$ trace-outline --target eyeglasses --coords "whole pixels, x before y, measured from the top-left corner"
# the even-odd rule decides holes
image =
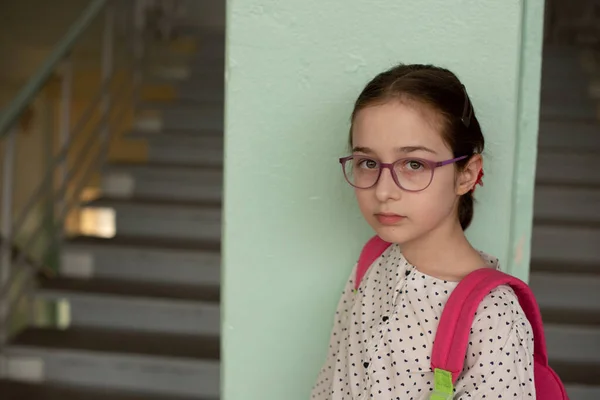
[[[418,192],[424,190],[431,184],[434,174],[436,168],[451,164],[464,159],[469,156],[464,156],[440,162],[417,158],[403,158],[398,160],[393,163],[382,163],[374,159],[361,155],[352,155],[338,159],[340,160],[344,175],[349,184],[358,189],[369,189],[376,185],[379,180],[382,173],[383,169],[389,169],[393,179],[397,186],[406,191],[413,192]]]

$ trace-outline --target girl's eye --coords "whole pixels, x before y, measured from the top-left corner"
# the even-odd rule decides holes
[[[404,163],[405,168],[411,171],[418,171],[424,168],[424,164],[422,162],[415,160],[409,160]]]
[[[357,159],[357,164],[360,168],[369,169],[374,169],[378,168],[378,164],[375,160],[369,159],[359,159],[358,161]]]

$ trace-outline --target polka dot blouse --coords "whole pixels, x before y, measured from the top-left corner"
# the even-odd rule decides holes
[[[353,292],[355,270],[346,286],[336,312],[327,359],[312,391],[312,400],[351,400],[360,399],[427,400],[433,390],[433,373],[430,367],[430,359],[437,326],[443,307],[457,283],[441,280],[421,273],[406,261],[396,244],[389,247],[367,272],[357,293]],[[455,386],[455,399],[536,399],[533,377],[533,338],[531,328],[512,289],[507,286],[501,286],[491,292],[480,304],[471,329],[468,349],[463,371]],[[486,255],[481,255],[490,267],[498,268],[498,261]]]

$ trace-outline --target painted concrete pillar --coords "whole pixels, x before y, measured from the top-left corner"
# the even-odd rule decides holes
[[[501,258],[506,270],[522,278],[527,278],[537,132],[543,10],[543,0],[429,0],[425,1],[299,0],[229,0],[227,7],[227,47],[226,148],[223,267],[223,400],[305,400],[324,360],[336,302],[363,243],[372,233],[360,216],[350,187],[345,183],[337,159],[345,153],[352,104],[362,87],[377,73],[397,63],[433,63],[455,71],[468,88],[486,135],[485,186],[477,190],[476,217],[468,234],[475,246]]]

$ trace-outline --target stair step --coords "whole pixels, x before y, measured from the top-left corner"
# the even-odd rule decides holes
[[[570,400],[596,400],[600,398],[600,386],[582,385],[566,385],[566,389]]]
[[[203,335],[220,335],[219,286],[168,285],[164,284],[113,280],[97,278],[87,279],[77,279],[62,277],[42,279],[36,294],[37,299],[54,302],[68,302],[68,308],[60,310],[69,327],[88,327],[121,330],[132,330],[178,334]]]
[[[549,363],[550,365],[558,375],[568,390],[574,387],[579,389],[584,388],[593,388],[598,389],[598,384],[600,381],[600,368],[598,364],[590,363],[564,362],[566,361],[549,359]],[[570,397],[570,400],[577,400],[579,399]],[[565,339],[563,336],[561,340]],[[579,338],[573,338],[576,340]]]
[[[192,66],[190,75],[183,81],[178,82],[180,87],[193,87],[199,90],[217,90],[224,91],[225,83],[225,78],[224,59],[215,60],[206,61],[206,60],[201,61],[201,65],[198,65],[196,69]],[[210,69],[205,67],[210,66]]]
[[[192,66],[192,72],[187,80],[173,83],[179,101],[185,102],[217,105],[224,108],[225,90],[225,69],[223,60],[218,60],[206,62],[206,60],[198,61],[193,60],[190,62],[198,64]]]
[[[534,214],[536,220],[540,219],[556,221],[583,222],[600,222],[600,186],[596,188],[581,187],[537,185],[535,189]]]
[[[135,124],[135,129],[149,131],[160,131],[164,129],[171,130],[189,130],[193,131],[204,130],[223,130],[224,122],[224,112],[222,106],[200,106],[194,108],[184,107],[180,109],[174,108],[163,110],[147,110],[141,113],[136,117]]]
[[[139,107],[142,111],[147,110],[150,112],[160,112],[164,114],[172,112],[176,113],[178,112],[193,113],[197,113],[200,108],[209,111],[220,112],[224,107],[224,103],[221,101],[204,101],[200,102],[196,101],[178,100],[166,102],[158,104],[155,102],[144,102],[139,105]],[[201,91],[208,89],[199,84],[195,87],[191,84],[186,83],[185,87],[191,87],[195,90]],[[223,90],[223,87],[218,89]]]
[[[38,290],[46,297],[53,297],[60,298],[64,294],[56,295],[52,293],[59,292],[67,292],[80,295],[102,295],[120,297],[127,297],[147,299],[176,300],[205,303],[212,305],[218,304],[219,300],[219,286],[170,285],[158,283],[138,282],[130,282],[111,279],[93,278],[88,279],[78,278],[70,278],[58,276],[50,278],[40,278]]]
[[[191,76],[184,80],[166,76],[157,76],[145,77],[143,83],[144,90],[154,93],[157,91],[167,91],[172,94],[168,99],[161,97],[152,97],[141,103],[139,109],[143,109],[147,105],[162,106],[176,104],[194,104],[198,106],[224,106],[225,93],[224,84],[216,85],[214,81],[224,79],[223,74],[223,68],[202,75],[198,77]],[[211,78],[213,82],[207,81]]]
[[[160,88],[167,88],[175,96],[169,100],[163,99],[157,99],[145,101],[140,104],[140,109],[148,109],[145,107],[155,108],[165,106],[173,106],[174,104],[185,105],[195,105],[199,107],[224,107],[225,92],[224,85],[219,86],[214,84],[205,84],[203,80],[208,79],[209,75],[192,80],[183,80],[185,81],[163,78],[144,79],[144,87],[150,90]],[[213,74],[219,79],[223,79],[221,70],[220,75]]]
[[[536,178],[536,183],[547,184],[581,185],[600,186],[600,175],[596,172],[600,170],[600,159],[599,154],[573,153],[565,153],[560,151],[551,153],[545,152],[538,154]]]
[[[539,127],[539,140],[538,145],[541,153],[548,149],[553,149],[563,153],[570,150],[581,151],[595,151],[600,153],[600,124],[596,121],[587,122],[583,121],[579,121],[541,120]]]
[[[597,384],[600,380],[600,327],[562,325],[546,323],[544,327],[546,338],[550,364],[565,383],[588,384]]]
[[[555,67],[555,71],[550,71],[548,65],[543,65],[542,79],[541,84],[541,103],[551,102],[558,103],[565,103],[569,101],[581,102],[579,101],[591,102],[592,100],[589,95],[589,79],[580,70],[578,76],[566,69],[560,71]],[[561,77],[560,74],[571,74],[571,77]],[[559,96],[563,93],[564,97]]]
[[[540,118],[543,120],[562,120],[585,121],[597,121],[598,115],[597,117],[598,111],[597,106],[592,102],[567,102],[557,101],[552,103],[547,102],[540,105]]]
[[[140,140],[155,141],[158,143],[174,143],[183,145],[211,147],[212,148],[223,148],[224,143],[223,130],[198,130],[194,131],[184,130],[164,130],[155,132],[149,131],[135,131],[135,130],[127,134],[127,138],[131,139]]]
[[[594,275],[600,273],[600,265],[592,263],[579,263],[579,264],[571,262],[566,266],[564,261],[556,260],[555,261],[549,260],[540,261],[533,260],[530,270],[533,272],[547,272],[555,274],[567,274],[571,273],[576,274],[589,274]]]
[[[148,148],[148,162],[176,165],[201,166],[222,167],[224,155],[224,138],[222,132],[216,131],[208,131],[204,132],[188,131],[144,132],[137,132],[135,131],[128,134],[128,138],[136,140],[145,140]]]
[[[178,85],[176,89],[177,93],[177,98],[181,100],[193,102],[197,102],[204,103],[209,102],[213,104],[223,104],[225,97],[225,92],[223,88],[214,87],[212,88],[205,88],[201,90],[194,86]]]
[[[190,400],[194,399],[193,397],[169,396],[157,396],[145,393],[135,393],[124,391],[116,391],[105,388],[95,388],[93,389],[84,387],[63,385],[41,384],[29,383],[16,381],[0,380],[0,392],[3,400],[63,400],[67,399],[78,400]]]
[[[560,225],[547,224],[549,225],[536,223],[533,228],[532,243],[532,264],[562,264],[564,268],[568,269],[570,265],[600,266],[600,229],[592,226]]]
[[[194,56],[190,58],[190,64],[194,72],[198,74],[200,73],[215,72],[223,72],[225,69],[225,43],[215,43],[210,45],[206,45],[197,52]]]
[[[552,44],[545,44],[543,48],[543,62],[542,71],[545,76],[555,78],[577,78],[581,76],[584,70],[580,61],[581,59],[581,51],[575,47]]]
[[[595,116],[595,103],[591,97],[589,88],[590,82],[580,71],[580,76],[574,79],[572,78],[567,79],[555,77],[544,76],[542,79],[540,97],[540,104],[542,109],[551,110],[560,110],[560,115],[571,114],[575,113],[575,115],[585,110]]]
[[[114,215],[114,231],[120,236],[147,238],[169,238],[173,240],[186,240],[191,241],[195,240],[219,242],[221,237],[221,203],[215,203],[154,201],[143,199],[122,199],[102,198],[83,205],[84,212],[91,213],[106,214],[110,216]]]
[[[224,81],[225,61],[221,58],[215,58],[211,59],[201,55],[181,55],[168,60],[149,60],[145,63],[148,64],[153,68],[148,68],[143,78],[144,83],[157,84],[172,84],[179,88],[183,88],[186,86],[179,84],[188,81],[197,82],[201,81],[209,84],[213,84],[220,81]]]
[[[542,87],[554,84],[560,85],[560,84],[572,86],[584,86],[587,80],[586,74],[583,63],[581,61],[581,53],[565,54],[567,53],[551,55],[544,50],[542,68]]]
[[[195,398],[219,398],[219,338],[208,337],[173,335],[77,328],[64,331],[38,328],[25,330],[13,340],[3,351],[8,365],[8,379],[14,380],[61,385],[76,385],[83,387],[102,389],[109,387],[115,390],[125,390],[156,395],[187,396]]]
[[[587,92],[577,91],[556,90],[551,92],[547,90],[541,93],[540,106],[541,120],[545,121],[568,120],[577,123],[589,123],[598,122],[598,107]]]
[[[215,145],[209,146],[188,145],[179,143],[175,140],[169,143],[153,140],[148,142],[148,162],[153,163],[159,163],[177,165],[222,168],[224,164],[224,153],[223,146],[217,147]]]
[[[546,309],[541,310],[543,320],[545,324],[565,324],[577,326],[577,325],[586,326],[595,326],[600,327],[600,313],[594,310],[584,310],[560,308],[554,309],[550,309],[546,308]]]
[[[177,99],[184,102],[217,105],[223,107],[225,100],[225,89],[224,85],[222,86],[213,85],[204,87],[198,87],[198,85],[187,85],[183,83],[175,84],[175,88],[177,95]],[[215,72],[223,73],[223,68],[219,67],[215,67]],[[221,74],[217,79],[224,79]],[[216,75],[216,73],[212,71],[211,75]]]
[[[163,164],[111,164],[106,166],[102,174],[101,187],[103,195],[113,198],[149,198],[171,200],[196,201],[209,201],[220,202],[222,198],[223,184],[223,174],[221,169],[183,166]],[[207,162],[212,161],[214,165],[223,160],[222,151],[216,150],[206,150],[203,159],[196,160],[197,163],[203,160]]]
[[[221,260],[218,243],[204,243],[196,241],[190,242],[128,238],[117,237],[109,239],[86,237],[79,237],[64,242],[61,248],[60,274],[65,277],[78,278],[95,278],[178,285],[216,286],[220,285],[220,268]]]
[[[546,311],[558,313],[571,319],[570,323],[576,323],[575,317],[580,318],[583,314],[590,317],[580,321],[583,323],[596,323],[600,326],[600,275],[565,273],[559,274],[548,272],[532,272],[530,276],[530,286],[535,294],[537,300],[542,313]],[[570,312],[572,316],[568,317]],[[548,322],[547,318],[543,319]]]
[[[145,67],[143,72],[144,74],[144,83],[148,83],[148,81],[161,80],[169,82],[179,82],[188,80],[191,76],[191,71],[190,67],[182,64],[178,65],[174,63],[170,65],[148,63]]]
[[[586,94],[586,88],[589,82],[581,62],[581,56],[578,51],[562,52],[556,52],[552,54],[551,50],[544,49],[542,68],[541,86],[542,98],[544,93],[553,92],[557,94],[561,92],[568,94],[578,92],[584,95]]]

